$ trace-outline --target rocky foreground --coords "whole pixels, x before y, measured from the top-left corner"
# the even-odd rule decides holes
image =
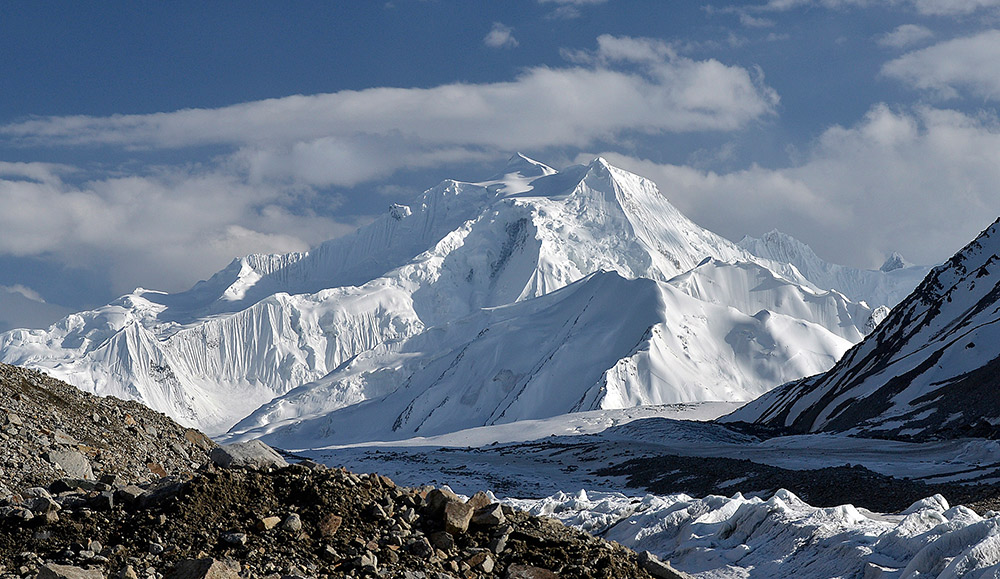
[[[534,517],[494,502],[482,492],[465,501],[445,488],[402,488],[384,476],[354,473],[310,463],[286,466],[278,455],[253,462],[227,448],[213,451],[214,462],[190,478],[172,475],[145,485],[116,485],[107,477],[99,481],[61,478],[47,486],[24,489],[0,500],[0,578],[123,578],[350,577],[451,578],[496,577],[539,579],[558,577],[603,578],[673,577],[672,570],[658,561],[560,524],[556,519]]]
[[[377,474],[357,474],[308,462],[292,465],[258,441],[220,448],[205,437],[135,403],[93,397],[36,372],[0,364],[0,579],[205,578],[383,577],[413,579],[500,577],[514,579],[680,577],[673,569],[648,554],[641,555],[544,517],[534,517],[497,503],[482,492],[465,501],[445,487],[404,488]]]

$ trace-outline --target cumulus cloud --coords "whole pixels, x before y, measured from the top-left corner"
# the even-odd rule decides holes
[[[110,271],[116,292],[130,291],[139,279],[149,287],[171,290],[185,289],[194,282],[209,275],[235,257],[252,251],[279,252],[307,249],[312,244],[347,232],[351,227],[320,216],[294,213],[290,208],[300,204],[303,193],[250,185],[236,176],[213,171],[162,170],[153,175],[112,177],[76,185],[67,183],[38,167],[28,167],[23,172],[38,173],[44,178],[35,180],[11,179],[8,171],[0,177],[0,231],[0,254],[16,256],[42,256],[70,266],[114,264]]]
[[[1000,30],[990,30],[971,36],[949,40],[906,54],[885,64],[882,69],[883,74],[901,81],[915,88],[929,91],[942,99],[957,98],[964,91],[986,100],[1000,100],[1000,76],[996,72],[996,63],[1000,62]]]
[[[604,154],[610,161],[652,178],[671,201],[699,224],[734,239],[779,228],[809,243],[821,256],[831,261],[876,268],[890,251],[899,251],[913,262],[930,264],[942,261],[962,247],[1000,214],[1000,201],[995,192],[1000,179],[1000,119],[973,117],[956,111],[925,107],[909,110],[897,110],[878,104],[855,126],[829,128],[815,144],[804,164],[775,170],[758,167],[721,174],[675,165],[665,165],[613,153]]]
[[[263,100],[214,109],[193,109],[145,115],[83,116],[37,118],[0,127],[0,137],[24,145],[66,146],[97,145],[137,148],[180,148],[204,145],[233,146],[235,159],[258,180],[295,178],[312,185],[352,185],[386,175],[404,167],[422,167],[445,160],[471,160],[490,152],[594,143],[614,140],[630,132],[651,133],[734,130],[773,112],[779,98],[756,71],[711,60],[698,61],[679,56],[658,41],[602,35],[594,52],[574,53],[577,62],[561,68],[534,67],[508,82],[477,84],[451,84],[430,88],[380,88]]]
[[[319,203],[318,191],[333,186],[354,186],[389,176],[399,170],[496,159],[512,150],[575,147],[626,140],[633,134],[735,130],[773,113],[779,98],[756,71],[711,60],[699,61],[680,56],[661,42],[602,35],[595,50],[575,54],[577,60],[560,67],[534,67],[509,81],[480,84],[455,83],[429,88],[381,88],[271,99],[212,109],[192,109],[141,115],[38,117],[0,127],[0,136],[10,147],[104,147],[116,153],[141,150],[154,159],[158,150],[213,146],[217,156],[193,166],[115,167],[102,174],[47,163],[0,163],[0,255],[47,258],[70,266],[103,264],[111,273],[116,291],[130,291],[136,284],[175,292],[216,271],[235,256],[251,252],[282,252],[303,249],[351,230],[354,225],[303,210]]]
[[[499,22],[495,22],[492,27],[489,33],[484,37],[483,42],[486,46],[493,48],[513,48],[518,46],[518,41],[513,37],[513,29]]]
[[[911,24],[905,24],[899,26],[892,31],[881,35],[876,39],[879,45],[896,49],[907,48],[916,45],[933,38],[934,34],[929,28],[923,26]]]

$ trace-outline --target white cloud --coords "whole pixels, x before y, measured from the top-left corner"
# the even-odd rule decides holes
[[[0,253],[15,256],[40,256],[71,266],[109,265],[115,291],[130,291],[137,283],[161,289],[180,290],[218,270],[236,256],[252,252],[281,252],[299,250],[354,229],[325,217],[295,213],[289,208],[301,205],[307,193],[250,185],[233,175],[172,169],[159,171],[156,175],[107,178],[78,185],[67,184],[57,178],[35,181],[0,179],[0,231]]]
[[[513,35],[513,29],[499,22],[495,22],[492,27],[489,33],[484,37],[483,42],[486,46],[493,48],[512,48],[517,47],[519,43]]]
[[[192,109],[144,115],[46,117],[0,126],[0,136],[9,145],[53,147],[106,147],[123,151],[173,149],[214,145],[223,151],[197,166],[117,167],[89,181],[71,167],[41,163],[0,163],[0,255],[47,258],[71,266],[108,268],[115,291],[130,291],[136,284],[176,292],[205,277],[243,253],[302,250],[354,228],[328,217],[303,212],[301,208],[318,206],[317,188],[371,182],[405,168],[423,168],[456,162],[491,160],[514,150],[585,146],[590,143],[613,143],[639,133],[735,130],[774,112],[778,97],[755,71],[710,60],[698,61],[679,56],[660,42],[603,36],[594,52],[580,54],[581,62],[559,68],[536,67],[507,82],[480,84],[457,83],[422,89],[382,88],[263,100],[214,109]]]
[[[738,11],[752,11],[781,12],[804,7],[822,7],[830,9],[839,9],[851,7],[861,7],[891,5],[908,7],[923,15],[940,16],[960,16],[969,15],[984,9],[1000,8],[1000,0],[770,0],[765,3],[734,9]]]
[[[97,145],[143,148],[179,148],[212,144],[233,146],[235,161],[259,182],[269,179],[294,180],[309,185],[352,185],[389,174],[403,167],[421,167],[447,160],[470,160],[501,151],[579,145],[616,139],[630,132],[651,133],[736,130],[773,112],[779,98],[754,71],[712,60],[697,61],[679,56],[659,41],[602,35],[595,52],[576,53],[578,64],[561,68],[539,67],[528,69],[512,81],[482,84],[452,84],[424,89],[382,88],[255,101],[216,109],[193,109],[145,115],[87,116],[39,118],[0,127],[0,136],[19,144],[56,146]]]
[[[904,55],[885,64],[881,70],[884,75],[897,79],[915,88],[929,91],[941,98],[957,98],[963,90],[983,99],[990,100],[1000,99],[1000,75],[995,67],[1000,60],[1000,30],[990,30],[971,36],[946,41]]]
[[[995,191],[1000,179],[1000,119],[971,117],[957,111],[926,108],[900,112],[880,104],[872,108],[861,122],[851,127],[832,127],[822,135],[803,164],[781,169],[752,168],[723,175],[675,165],[663,165],[613,153],[601,153],[613,162],[652,178],[677,207],[701,225],[734,239],[779,228],[809,243],[821,257],[837,262],[877,268],[888,253],[897,249],[912,262],[929,264],[942,261],[967,243],[1000,214],[1000,200]]]
[[[1000,0],[909,0],[915,7],[919,13],[929,15],[953,16],[959,15],[968,15],[983,9],[995,8],[1000,7]]]
[[[744,12],[739,14],[740,23],[745,27],[756,28],[763,28],[775,26],[775,22],[772,20],[764,18],[756,17]]]
[[[36,290],[20,284],[16,284],[11,286],[6,286],[0,285],[0,292],[4,292],[13,294],[15,293],[20,295],[29,300],[40,303],[46,303],[44,298]]]
[[[881,35],[876,39],[879,45],[887,47],[900,49],[910,47],[928,40],[934,37],[934,33],[928,28],[923,26],[911,24],[905,24],[899,26],[892,31]]]

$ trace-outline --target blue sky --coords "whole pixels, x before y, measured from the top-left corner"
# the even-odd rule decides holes
[[[181,291],[245,252],[301,250],[353,230],[395,202],[403,203],[444,178],[485,179],[517,150],[557,168],[604,154],[612,163],[654,179],[668,198],[696,222],[734,240],[776,228],[802,239],[829,261],[874,268],[893,250],[916,263],[935,263],[948,257],[1000,214],[1000,117],[1000,0],[764,0],[733,3],[655,0],[392,0],[388,2],[225,2],[153,3],[6,2],[0,20],[0,292],[49,304],[28,324],[43,324],[61,311],[99,305],[138,286]],[[0,329],[7,318],[0,298]]]

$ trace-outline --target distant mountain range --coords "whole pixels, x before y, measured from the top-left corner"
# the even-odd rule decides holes
[[[884,317],[895,296],[904,296],[927,268],[886,266],[882,271],[855,270],[824,263],[806,246],[778,233],[734,244],[694,224],[675,209],[650,181],[609,165],[602,159],[558,171],[518,154],[495,177],[478,183],[446,181],[353,233],[302,253],[245,256],[186,292],[172,294],[140,289],[102,308],[70,315],[46,330],[13,330],[0,334],[0,361],[41,369],[90,392],[138,400],[185,423],[218,435],[240,421],[240,432],[313,431],[315,437],[333,441],[406,436],[597,408],[617,408],[645,403],[751,399],[784,382],[826,370]]]

